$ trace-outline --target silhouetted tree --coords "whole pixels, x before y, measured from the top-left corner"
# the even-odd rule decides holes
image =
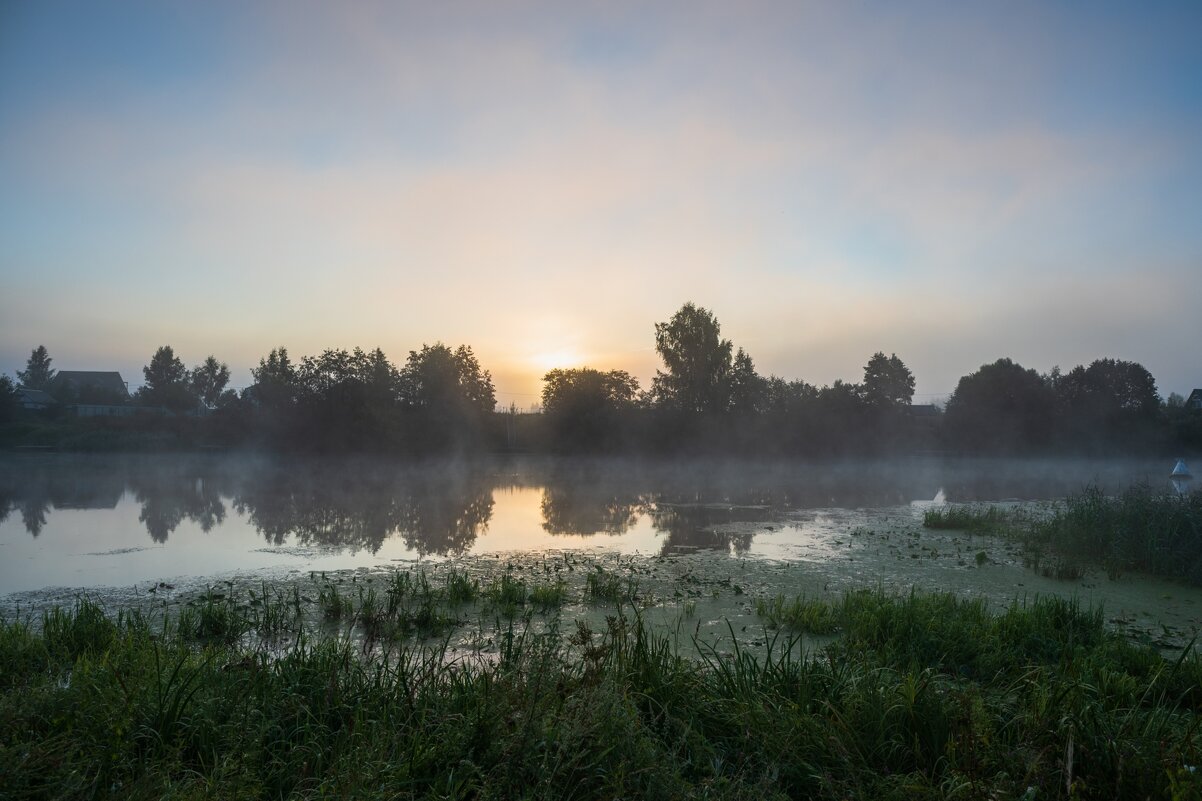
[[[720,326],[713,313],[690,302],[683,305],[667,323],[655,323],[656,349],[666,366],[666,372],[658,371],[653,381],[652,397],[655,404],[664,408],[690,412],[711,412],[726,411],[729,403],[729,381],[732,364],[732,342],[720,338]]]
[[[1006,357],[961,378],[947,405],[945,415],[945,429],[952,445],[964,450],[1008,452],[1030,450],[1045,450],[1049,447],[1056,420],[1057,399],[1049,383],[1034,370],[1023,368]]]
[[[277,412],[289,408],[295,403],[298,385],[297,372],[291,361],[286,348],[281,346],[272,350],[266,358],[260,360],[259,367],[250,369],[255,382],[250,392],[253,401],[264,409]]]
[[[377,348],[366,353],[356,348],[352,355],[353,368],[355,375],[364,387],[368,402],[373,408],[380,409],[391,406],[399,401],[401,384],[399,371],[387,358],[381,349]]]
[[[242,400],[237,390],[231,389],[225,389],[218,397],[215,404],[218,409],[227,410],[238,408]]]
[[[864,370],[864,378],[862,389],[864,399],[869,406],[880,408],[898,407],[910,405],[914,393],[915,381],[911,372],[900,359],[893,353],[887,359],[882,352],[877,352],[870,359]]]
[[[605,373],[586,367],[570,369],[553,369],[543,377],[545,384],[541,396],[544,413],[561,414],[580,407],[587,409],[602,407],[614,409],[631,408],[638,392],[638,381],[623,370],[612,370]]]
[[[762,452],[797,453],[812,451],[814,447],[814,406],[818,393],[817,388],[800,380],[788,381],[776,375],[763,380],[763,413],[762,428],[755,444]]]
[[[171,346],[167,345],[157,349],[149,364],[143,368],[145,384],[139,391],[139,398],[144,405],[161,406],[176,412],[186,411],[195,407],[197,398],[191,385],[190,376],[182,361],[175,355]]]
[[[1106,416],[1126,415],[1148,418],[1156,417],[1160,407],[1160,399],[1153,376],[1141,364],[1110,358],[1095,360],[1088,368],[1077,366],[1058,382],[1059,392],[1070,409]]]
[[[731,411],[741,414],[751,414],[763,411],[765,407],[768,389],[766,380],[756,373],[752,359],[743,349],[739,348],[734,358],[729,378],[729,402]]]
[[[308,444],[327,450],[363,449],[374,450],[389,444],[393,437],[394,421],[399,409],[399,374],[379,348],[367,353],[356,347],[351,353],[345,350],[327,350],[317,357],[305,356],[296,372],[297,399]]]
[[[1158,438],[1153,430],[1160,423],[1161,405],[1154,378],[1141,364],[1104,357],[1086,367],[1078,366],[1063,376],[1053,376],[1053,385],[1060,399],[1066,418],[1066,431],[1074,444],[1094,450],[1125,449],[1140,443],[1151,444]]]
[[[865,429],[867,407],[861,385],[836,380],[832,385],[823,387],[818,390],[811,404],[811,445],[816,450],[829,453],[844,451],[861,451],[867,446],[873,444],[870,440],[876,432]]]
[[[230,378],[230,372],[228,366],[224,363],[218,362],[214,356],[209,355],[203,363],[192,370],[190,380],[193,393],[203,401],[207,406],[212,407],[216,406]]]
[[[620,432],[622,421],[620,416],[633,408],[638,390],[638,381],[623,370],[614,370],[604,373],[592,368],[553,369],[545,375],[542,402],[544,413],[552,429],[558,447],[570,450],[595,450],[615,445]]]
[[[411,351],[405,367],[400,371],[399,380],[401,398],[410,412],[410,442],[421,449],[443,449],[452,445],[464,446],[479,441],[483,434],[485,424],[495,407],[495,393],[489,372],[482,369],[469,346],[461,346],[454,351],[442,343],[423,345],[421,351]]]
[[[812,403],[816,399],[818,392],[817,388],[800,380],[788,381],[777,376],[772,376],[765,381],[765,406],[767,411],[778,414],[799,414],[807,404]]]
[[[40,344],[31,353],[24,371],[18,371],[17,375],[22,385],[26,388],[45,391],[49,390],[57,371],[50,367],[52,361],[45,346]]]

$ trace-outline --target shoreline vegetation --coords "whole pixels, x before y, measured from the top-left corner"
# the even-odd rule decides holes
[[[215,590],[187,609],[160,619],[135,608],[108,615],[90,600],[47,610],[40,618],[0,621],[0,781],[8,798],[562,798],[1197,798],[1202,791],[1198,760],[1202,665],[1192,644],[1170,659],[1107,628],[1100,610],[1048,596],[992,612],[981,602],[943,593],[852,591],[834,599],[765,605],[765,641],[756,652],[732,638],[723,646],[648,622],[639,607],[636,588],[603,572],[584,586],[592,617],[572,613],[559,583],[531,584],[510,575],[484,584],[452,569],[437,578],[401,572],[377,588],[321,592],[318,619],[302,622],[300,595],[266,594],[245,609]],[[495,623],[487,644],[454,647],[445,627],[470,607],[485,608]],[[831,635],[806,644],[791,626],[799,623]]]
[[[1096,484],[1069,496],[1046,516],[1032,517],[994,505],[954,505],[925,511],[922,526],[933,529],[953,529],[971,533],[986,533],[1019,540],[1024,548],[1024,559],[1030,567],[1057,578],[1074,579],[1081,577],[1084,565],[1101,566],[1112,580],[1127,572],[1138,572],[1202,586],[1202,492],[1178,493],[1153,490],[1148,484],[1135,484],[1117,495],[1106,495]]]
[[[867,360],[861,382],[837,381],[826,387],[757,372],[752,356],[721,336],[721,327],[711,311],[686,302],[668,321],[655,324],[655,347],[663,365],[646,388],[624,369],[558,368],[546,372],[538,410],[499,409],[492,378],[469,346],[424,345],[397,366],[379,349],[329,350],[294,361],[285,346],[272,349],[251,371],[253,383],[239,392],[229,388],[230,369],[213,355],[189,370],[169,346],[159,347],[143,370],[144,383],[131,397],[116,373],[58,372],[45,346],[35,347],[17,382],[0,375],[0,449],[87,451],[226,450],[297,453],[384,453],[415,457],[492,452],[660,455],[697,453],[818,457],[885,454],[1194,454],[1202,452],[1202,408],[1191,408],[1180,394],[1162,399],[1148,370],[1138,363],[1104,357],[1062,373],[1058,367],[1043,375],[1003,357],[961,378],[944,406],[914,403],[915,376],[896,354],[875,353]]]

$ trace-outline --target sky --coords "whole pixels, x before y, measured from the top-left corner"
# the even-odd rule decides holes
[[[1071,2],[694,2],[668,3],[582,2],[80,2],[0,0],[0,371],[11,374],[43,343],[60,369],[119,370],[133,388],[156,347],[169,343],[189,366],[212,354],[230,365],[236,388],[251,383],[249,369],[277,345],[297,357],[330,348],[381,347],[397,364],[424,343],[470,344],[494,379],[501,405],[537,403],[543,373],[556,366],[626,369],[647,385],[658,366],[653,329],[689,300],[714,312],[725,336],[750,353],[759,372],[817,384],[859,380],[873,352],[896,353],[916,375],[918,403],[946,398],[960,377],[1003,356],[1043,372],[1113,356],[1146,365],[1164,397],[1202,384],[1202,4]]]

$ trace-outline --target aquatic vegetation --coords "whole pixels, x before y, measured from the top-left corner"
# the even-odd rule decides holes
[[[319,635],[272,650],[219,640],[199,645],[176,626],[157,632],[139,615],[108,618],[87,602],[48,615],[40,629],[26,621],[0,621],[0,764],[6,797],[28,799],[223,797],[687,798],[826,799],[979,798],[1194,798],[1202,791],[1202,777],[1196,773],[1202,693],[1202,662],[1191,647],[1172,661],[1107,629],[1099,610],[1047,597],[991,615],[984,602],[942,594],[896,596],[861,590],[824,604],[841,635],[815,655],[802,655],[795,640],[778,632],[761,656],[700,641],[689,651],[634,613],[611,614],[599,631],[581,622],[570,637],[513,620],[503,629],[496,658],[478,659],[411,642],[385,653],[364,652],[337,634]],[[376,593],[378,615],[388,611]]]
[[[788,602],[782,594],[770,600],[756,599],[756,614],[767,619],[773,627],[782,627],[813,634],[829,634],[837,631],[837,623],[831,606],[824,602],[800,597]]]
[[[328,621],[339,621],[350,617],[354,610],[354,605],[351,599],[342,595],[336,586],[326,582],[320,589],[318,601],[324,619]]]
[[[957,505],[925,510],[923,517],[923,527],[935,529],[953,529],[976,533],[981,532],[994,532],[1014,521],[1013,513],[995,506],[982,507]]]
[[[178,633],[185,640],[214,643],[234,643],[253,628],[253,623],[246,613],[235,604],[232,598],[223,593],[215,592],[211,588],[196,602],[189,602],[180,612],[175,621],[175,626]]]
[[[447,603],[453,606],[458,606],[476,601],[480,593],[479,582],[469,577],[466,571],[451,569],[445,574],[445,591]]]
[[[565,603],[567,596],[567,584],[561,580],[551,584],[540,584],[533,587],[529,594],[529,600],[532,605],[544,611],[559,608]]]
[[[506,571],[489,585],[484,592],[484,596],[502,616],[509,618],[514,618],[525,605],[528,593],[526,583]]]
[[[1032,522],[1026,544],[1029,549],[1046,550],[1101,562],[1113,578],[1127,571],[1140,571],[1202,585],[1202,492],[1181,496],[1174,493],[1154,491],[1150,486],[1134,485],[1117,497],[1106,496],[1096,485],[1067,498],[1062,507],[1046,520]]]
[[[598,564],[586,577],[585,588],[585,597],[593,604],[613,603],[617,604],[633,601],[637,593],[636,583],[631,579],[606,570]]]
[[[296,631],[300,626],[303,615],[302,602],[298,586],[292,587],[290,593],[270,589],[262,583],[260,593],[250,592],[250,607],[252,611],[248,612],[254,631],[264,638],[286,635]]]

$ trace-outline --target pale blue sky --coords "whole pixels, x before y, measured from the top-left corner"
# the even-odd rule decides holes
[[[380,346],[397,362],[424,342],[470,343],[495,377],[501,401],[528,404],[548,366],[624,367],[646,381],[657,365],[652,328],[688,299],[710,308],[762,371],[822,384],[857,379],[873,351],[896,352],[915,371],[922,396],[946,395],[959,376],[1003,355],[1041,371],[1109,356],[1140,361],[1153,372],[1163,395],[1202,384],[1202,4],[1004,3],[413,3],[105,3],[5,2],[0,5],[0,371],[19,369],[33,346],[44,343],[62,369],[119,369],[133,385],[156,346],[170,343],[189,365],[212,353],[230,364],[240,387],[259,358],[281,343],[298,355],[329,347]]]

